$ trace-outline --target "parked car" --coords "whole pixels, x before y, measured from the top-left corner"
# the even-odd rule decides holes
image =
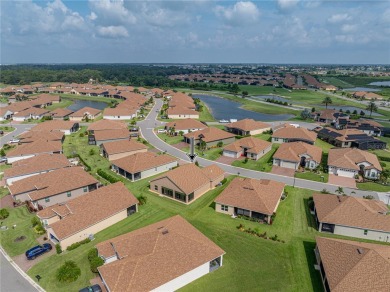
[[[7,158],[5,157],[0,157],[0,163],[7,162]]]
[[[0,135],[3,135],[4,133],[4,131],[2,130],[0,130]]]
[[[101,285],[96,284],[95,285],[86,287],[81,289],[81,290],[78,291],[80,292],[101,292],[102,290],[100,286]]]
[[[159,129],[158,128],[157,133],[164,133],[167,131],[164,129]]]
[[[32,260],[41,255],[51,250],[52,249],[52,245],[48,243],[44,243],[43,245],[39,245],[32,248],[26,251],[25,254],[28,260]]]
[[[13,139],[8,142],[10,143],[18,143],[21,141],[18,139]]]

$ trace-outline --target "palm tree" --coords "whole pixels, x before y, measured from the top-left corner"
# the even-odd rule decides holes
[[[325,104],[326,106],[326,110],[328,105],[328,104],[332,104],[332,99],[328,96],[326,96],[322,102],[322,104]]]
[[[339,186],[336,190],[335,192],[339,194],[339,195],[343,195],[344,193],[343,188]]]
[[[198,145],[200,152],[201,150],[202,156],[205,150],[206,150],[207,146],[206,142],[202,140],[200,140],[199,145],[199,147]]]
[[[368,105],[367,106],[366,110],[369,110],[370,112],[370,118],[371,116],[373,111],[376,112],[377,112],[378,108],[374,101],[370,101]]]

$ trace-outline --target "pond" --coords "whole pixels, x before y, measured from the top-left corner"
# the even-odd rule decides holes
[[[374,82],[368,84],[370,85],[379,86],[390,87],[390,81],[377,81],[379,82]]]
[[[247,110],[240,108],[242,106],[240,103],[232,101],[222,98],[214,96],[208,95],[194,94],[193,97],[198,98],[205,103],[216,120],[222,120],[235,119],[239,120],[247,118],[263,121],[274,121],[287,120],[295,116],[288,114],[281,114],[275,115],[256,112]]]
[[[74,112],[84,107],[89,107],[101,110],[102,110],[110,105],[104,102],[95,101],[87,100],[80,100],[76,99],[71,101],[74,103],[68,107],[68,109],[74,111]]]
[[[380,91],[380,89],[371,88],[365,87],[356,87],[352,88],[347,88],[343,90],[348,91],[359,91],[374,92]]]

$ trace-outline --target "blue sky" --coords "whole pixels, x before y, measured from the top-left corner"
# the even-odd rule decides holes
[[[195,1],[122,1],[118,0],[68,1],[63,0],[41,1],[12,1],[2,0],[0,12],[1,22],[1,63],[165,63],[330,63],[355,64],[369,63],[390,64],[390,1],[314,0],[218,1],[199,0]]]

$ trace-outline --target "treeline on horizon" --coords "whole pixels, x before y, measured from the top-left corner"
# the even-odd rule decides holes
[[[132,65],[128,64],[78,64],[76,65],[5,65],[1,67],[0,82],[5,84],[20,85],[30,84],[34,82],[43,83],[55,82],[76,83],[87,83],[91,78],[97,82],[115,85],[127,85],[149,87],[171,88],[178,87],[207,90],[231,90],[231,85],[191,82],[191,83],[168,79],[170,75],[188,74],[201,73],[197,70],[182,68],[175,66]],[[202,70],[202,73],[211,73],[206,70]],[[233,89],[237,92],[237,87]]]

